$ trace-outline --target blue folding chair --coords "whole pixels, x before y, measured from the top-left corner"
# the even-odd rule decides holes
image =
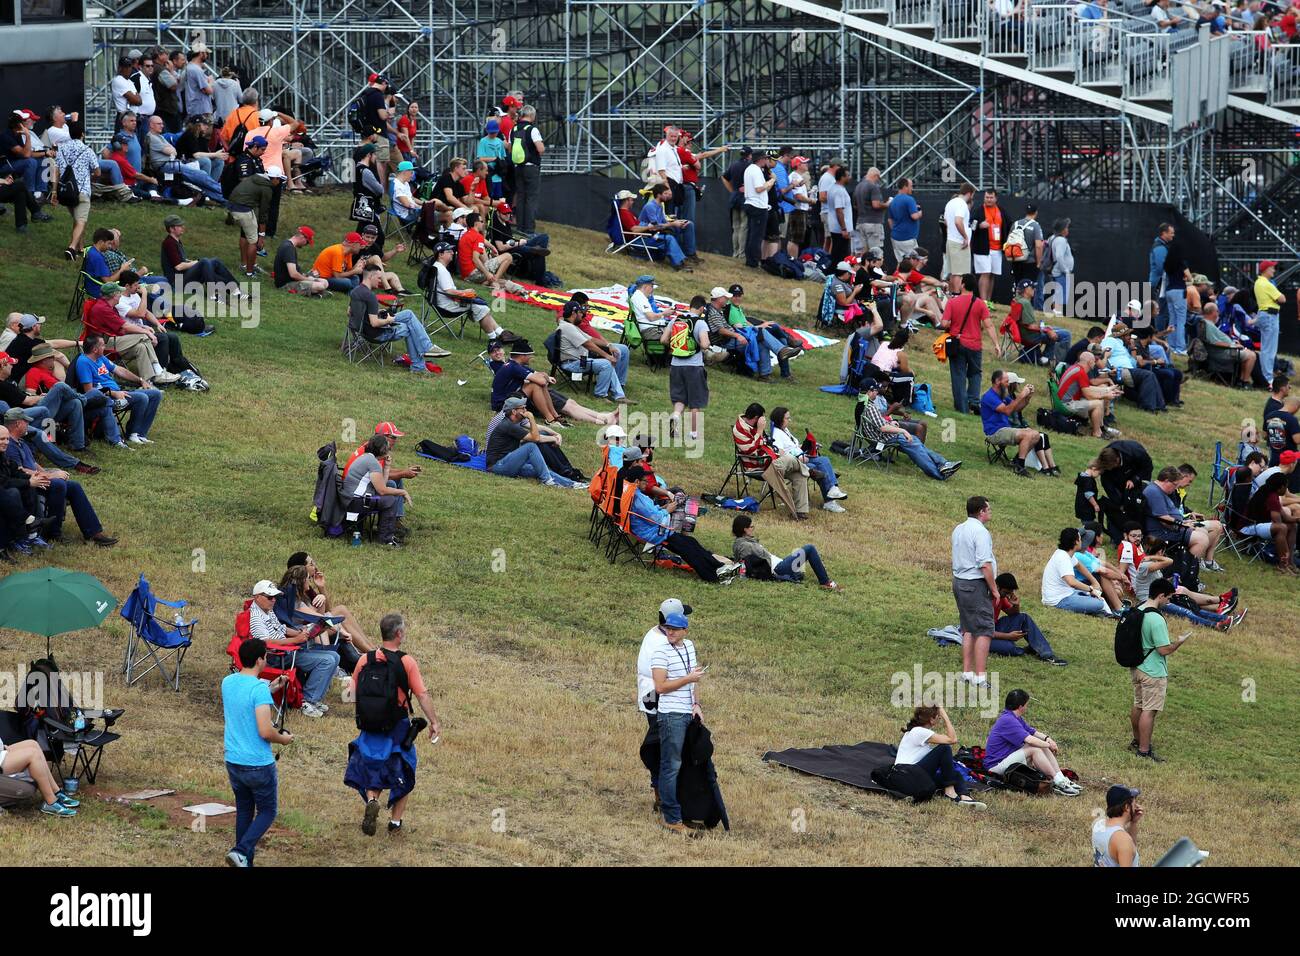
[[[154,596],[146,578],[142,573],[136,587],[123,605],[120,614],[132,626],[125,654],[124,672],[128,687],[156,668],[173,690],[178,691],[183,660],[192,643],[193,630],[198,618],[185,621],[178,612],[171,621],[159,615],[159,605],[177,612],[188,605],[186,601],[168,601]]]
[[[1214,460],[1212,464],[1212,477],[1209,486],[1209,509],[1212,513],[1218,504],[1225,501],[1230,497],[1231,489],[1229,483],[1229,478],[1236,463],[1228,460],[1223,454],[1222,442],[1216,442]]]
[[[629,234],[624,232],[619,212],[619,204],[617,200],[612,200],[612,213],[606,224],[606,231],[610,241],[605,250],[607,254],[627,253],[651,260],[663,259],[667,253],[654,242],[654,238],[644,234]]]

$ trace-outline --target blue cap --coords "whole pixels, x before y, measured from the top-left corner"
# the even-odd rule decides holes
[[[688,618],[683,614],[673,613],[666,615],[664,622],[665,626],[678,629],[685,629],[689,628],[689,623]]]
[[[485,128],[486,133],[500,133],[500,124],[495,118],[487,121]]]
[[[655,276],[644,274],[637,277],[634,281],[634,286],[639,286],[647,283],[652,284],[655,282]]]
[[[131,134],[124,132],[119,132],[114,137],[114,142],[121,143],[128,143],[132,138]]]
[[[248,147],[265,147],[269,145],[268,141],[264,136],[257,135],[249,139],[247,143]]]

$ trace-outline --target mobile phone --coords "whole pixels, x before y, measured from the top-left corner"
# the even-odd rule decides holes
[[[706,673],[709,669],[709,665],[705,665],[699,669],[701,674]]]

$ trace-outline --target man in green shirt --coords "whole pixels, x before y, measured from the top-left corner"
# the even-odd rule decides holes
[[[1130,669],[1134,692],[1134,703],[1130,715],[1134,738],[1129,746],[1139,757],[1157,762],[1163,762],[1152,749],[1152,736],[1157,713],[1163,710],[1166,697],[1168,670],[1165,658],[1183,645],[1191,637],[1191,632],[1184,633],[1175,641],[1170,640],[1166,623],[1161,612],[1175,592],[1174,584],[1169,579],[1159,578],[1151,584],[1148,599],[1140,607],[1143,612],[1142,629],[1142,646],[1145,656],[1141,665]]]
[[[1205,304],[1202,311],[1205,342],[1208,354],[1208,367],[1211,372],[1219,374],[1232,374],[1235,370],[1241,387],[1251,387],[1253,375],[1258,356],[1254,351],[1241,345],[1218,328],[1219,311],[1216,303],[1212,301]]]

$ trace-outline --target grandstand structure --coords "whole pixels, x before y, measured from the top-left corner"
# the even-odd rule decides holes
[[[91,139],[106,139],[113,121],[106,91],[120,53],[157,42],[172,48],[202,38],[213,52],[209,67],[234,66],[265,102],[305,120],[317,145],[340,158],[355,141],[345,116],[372,70],[389,75],[405,98],[419,100],[425,120],[417,144],[422,160],[436,167],[453,155],[471,155],[484,121],[507,90],[521,90],[540,113],[547,169],[635,176],[666,123],[683,125],[700,145],[790,146],[817,159],[844,156],[857,172],[875,164],[890,182],[906,174],[923,187],[965,179],[1018,196],[1060,200],[1161,202],[1174,205],[1215,240],[1226,280],[1239,280],[1266,256],[1300,268],[1300,46],[1272,46],[1262,34],[1157,29],[1142,0],[1112,0],[1102,19],[1082,19],[1078,3],[999,0],[348,0],[86,0],[96,45],[87,69],[87,112]]]

